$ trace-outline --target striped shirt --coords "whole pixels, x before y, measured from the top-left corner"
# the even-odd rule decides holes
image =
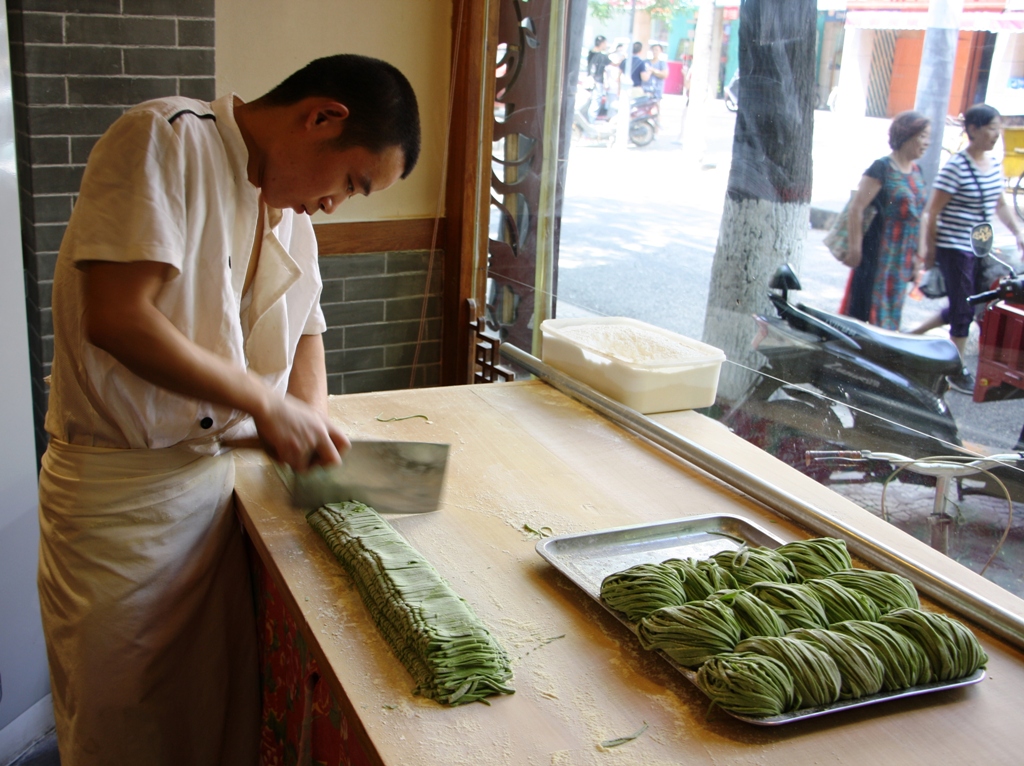
[[[983,172],[964,151],[953,156],[939,172],[934,181],[933,188],[947,193],[953,196],[940,213],[937,224],[937,246],[959,250],[968,253],[972,252],[970,232],[975,225],[991,221],[1003,190],[1004,180],[999,164],[993,163]]]

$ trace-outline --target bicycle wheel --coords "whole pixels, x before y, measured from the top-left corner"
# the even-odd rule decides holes
[[[1013,201],[1014,209],[1018,218],[1024,219],[1024,171],[1018,178],[1013,191]]]

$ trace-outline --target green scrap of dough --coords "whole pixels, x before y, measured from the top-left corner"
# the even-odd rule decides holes
[[[416,681],[415,693],[451,705],[482,701],[489,695],[514,693],[508,685],[512,675],[509,657],[466,602],[456,594],[438,572],[371,508],[359,503],[349,502],[324,506],[309,513],[306,520],[323,538],[332,552],[352,578],[375,622],[394,652]]]
[[[415,414],[406,416],[385,418],[381,418],[382,413],[374,418],[379,422],[397,422],[417,418],[421,418],[430,423],[428,416],[424,414]]]
[[[642,735],[648,728],[647,722],[643,722],[642,727],[631,735],[611,739],[603,741],[599,744],[604,748],[611,748],[620,746],[636,739]]]

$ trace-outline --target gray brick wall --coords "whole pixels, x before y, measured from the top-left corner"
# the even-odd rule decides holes
[[[7,0],[25,271],[38,445],[41,452],[45,444],[42,422],[47,398],[43,377],[49,372],[53,349],[50,297],[56,254],[74,203],[88,154],[97,139],[127,108],[143,100],[171,94],[214,99],[214,0]]]
[[[326,351],[329,393],[336,394],[409,388],[418,340],[419,346],[414,387],[439,385],[440,376],[441,254],[437,253],[427,286],[429,251],[398,252],[321,256],[320,265],[324,286],[321,304],[328,327],[324,337]],[[425,293],[427,297],[427,317],[421,342],[418,337]]]

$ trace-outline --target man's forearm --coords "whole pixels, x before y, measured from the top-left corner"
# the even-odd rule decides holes
[[[327,415],[327,400],[328,392],[327,385],[325,352],[322,335],[301,335],[296,351],[288,384],[288,393]]]

